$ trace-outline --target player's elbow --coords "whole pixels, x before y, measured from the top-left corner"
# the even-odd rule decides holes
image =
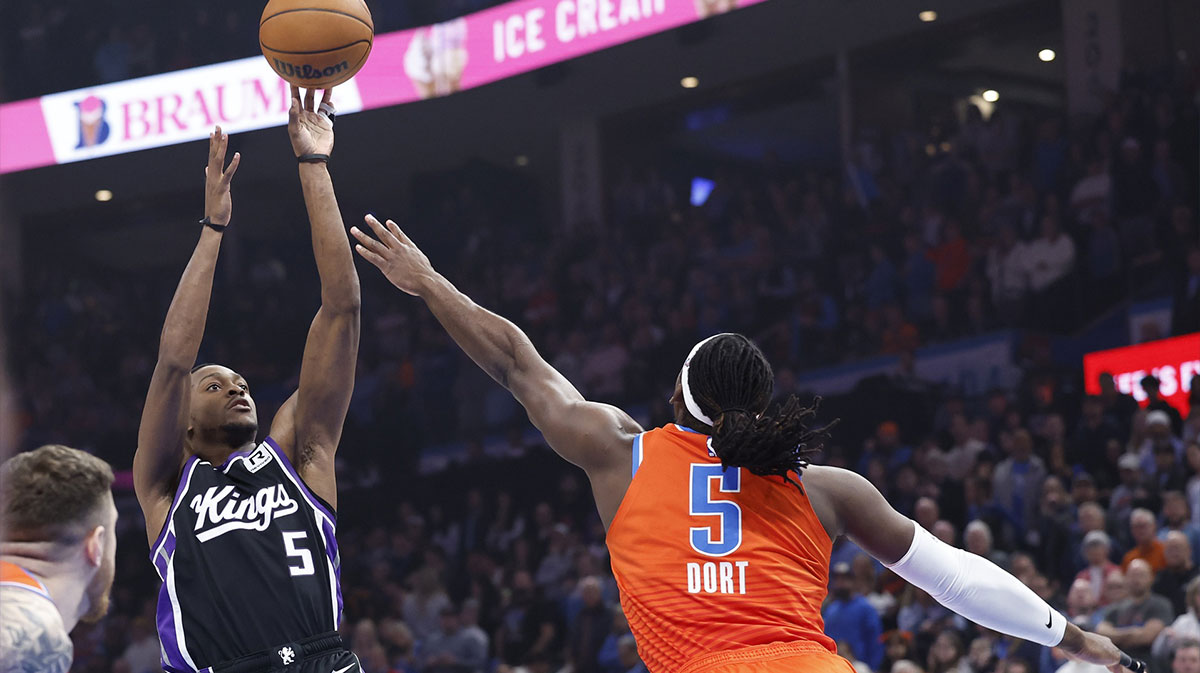
[[[337,292],[327,292],[322,298],[322,309],[334,316],[357,318],[361,315],[361,296],[356,283],[353,291]]]

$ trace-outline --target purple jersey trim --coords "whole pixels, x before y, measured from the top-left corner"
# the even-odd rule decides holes
[[[160,548],[166,541],[174,515],[181,501],[181,496],[186,492],[196,464],[200,459],[194,455],[188,458],[184,465],[176,492],[173,498],[172,505],[158,537],[151,547],[151,559],[153,563],[160,552]],[[165,571],[160,574],[160,578],[165,578]],[[173,553],[173,543],[172,548],[168,554]]]

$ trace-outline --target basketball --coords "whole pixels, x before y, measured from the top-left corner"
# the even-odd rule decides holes
[[[259,40],[262,52],[271,66],[282,78],[299,87],[326,89],[347,81],[363,66],[371,50],[374,30],[371,14],[364,0],[270,0],[264,9],[260,22]]]

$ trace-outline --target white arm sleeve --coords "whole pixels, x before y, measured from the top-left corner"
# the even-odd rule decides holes
[[[1047,646],[1057,646],[1064,636],[1067,620],[1016,578],[985,558],[950,546],[935,537],[914,522],[915,531],[911,547],[901,559],[886,566],[907,581],[928,593],[942,605],[987,628]]]

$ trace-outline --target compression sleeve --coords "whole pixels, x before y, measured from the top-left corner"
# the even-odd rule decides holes
[[[915,531],[911,547],[901,559],[886,566],[905,580],[927,592],[942,605],[987,628],[1047,646],[1057,646],[1064,636],[1067,620],[1016,578],[985,558],[947,545],[914,522]]]

